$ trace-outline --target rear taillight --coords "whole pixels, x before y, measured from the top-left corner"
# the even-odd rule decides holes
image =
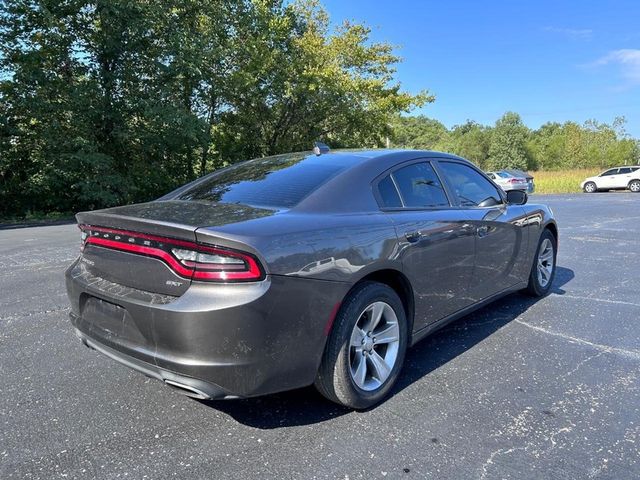
[[[88,234],[86,230],[82,230],[81,228],[81,248],[80,246],[81,253],[84,249],[84,248]]]
[[[248,253],[222,247],[206,246],[193,242],[123,230],[84,225],[79,225],[82,232],[82,250],[88,245],[92,245],[160,259],[170,267],[174,272],[183,277],[203,281],[233,282],[242,281],[257,281],[264,278],[264,273],[255,257]]]
[[[508,181],[510,184],[523,183],[527,181],[525,180],[515,178],[513,178]]]

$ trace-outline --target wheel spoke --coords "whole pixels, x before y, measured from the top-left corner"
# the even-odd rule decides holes
[[[366,375],[367,371],[366,358],[359,351],[354,359],[355,367],[352,366],[352,377],[356,383],[359,387],[363,388],[365,384]]]
[[[375,377],[381,382],[384,382],[388,377],[390,373],[391,369],[382,357],[374,350],[372,350],[368,358],[375,373]]]
[[[543,267],[539,269],[539,271],[542,277],[543,281],[543,282],[546,286],[546,282],[548,281],[548,274],[547,270]]]
[[[391,343],[395,342],[399,340],[399,326],[395,323],[389,325],[384,329],[374,333],[373,335],[375,344],[384,344]]]
[[[350,344],[352,347],[360,347],[362,346],[362,342],[365,336],[365,332],[356,326],[353,330],[352,333],[351,337]]]
[[[365,331],[372,332],[376,327],[380,321],[382,317],[384,310],[384,303],[380,302],[377,302],[370,306],[369,313],[369,320],[365,329]]]

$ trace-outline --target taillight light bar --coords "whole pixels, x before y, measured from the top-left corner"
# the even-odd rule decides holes
[[[156,258],[164,262],[177,274],[185,278],[202,281],[225,282],[258,281],[264,279],[264,272],[256,258],[251,254],[224,247],[211,247],[188,241],[130,231],[87,225],[79,225],[82,235],[82,241],[81,250],[90,245]]]

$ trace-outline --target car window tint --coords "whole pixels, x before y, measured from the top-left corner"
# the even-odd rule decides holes
[[[276,208],[290,208],[296,205],[309,194],[348,167],[349,163],[342,157],[329,154],[320,156],[304,154],[288,154],[245,162],[213,174],[185,191],[178,198],[182,200],[205,201],[242,204],[259,207]]]
[[[429,163],[416,163],[397,170],[392,174],[400,191],[405,207],[422,207],[445,206],[449,205],[444,189],[440,181],[432,167]]]
[[[495,204],[501,204],[502,200],[500,194],[490,182],[474,169],[466,165],[453,162],[440,162],[440,166],[458,198],[462,206],[477,206],[484,202],[489,202]]]
[[[619,168],[618,174],[628,174],[632,171],[630,167]]]
[[[617,173],[618,169],[612,169],[607,171],[606,171],[600,176],[608,176],[613,175]]]
[[[378,188],[380,199],[382,203],[381,207],[402,207],[402,203],[397,190],[390,176],[388,175],[382,180],[378,183]]]
[[[640,168],[640,167],[631,167],[632,172],[638,171]]]

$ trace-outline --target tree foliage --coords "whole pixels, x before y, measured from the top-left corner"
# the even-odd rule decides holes
[[[617,117],[611,125],[590,120],[581,125],[575,122],[555,123],[546,123],[536,130],[532,130],[525,126],[517,114],[508,111],[493,127],[484,126],[472,121],[447,129],[441,122],[422,116],[412,117],[398,116],[393,123],[393,144],[398,147],[437,150],[453,153],[469,159],[485,170],[512,168],[535,170],[551,170],[581,168],[599,168],[640,163],[640,142],[629,137],[625,130],[625,118]]]
[[[506,168],[526,170],[527,166],[527,154],[526,143],[529,132],[527,128],[523,123],[519,115],[513,112],[507,112],[497,121],[491,135],[488,152],[488,169],[495,170]]]
[[[395,79],[395,65],[400,61],[389,44],[372,42],[368,26],[347,22],[333,29],[320,3],[310,0],[291,3],[280,0],[149,0],[141,3],[124,0],[4,0],[0,6],[0,216],[18,216],[34,212],[71,211],[151,199],[187,181],[226,164],[251,157],[309,149],[314,140],[323,140],[335,147],[380,146],[391,132],[390,123],[397,115],[434,99],[425,92],[414,95],[403,92]]]

